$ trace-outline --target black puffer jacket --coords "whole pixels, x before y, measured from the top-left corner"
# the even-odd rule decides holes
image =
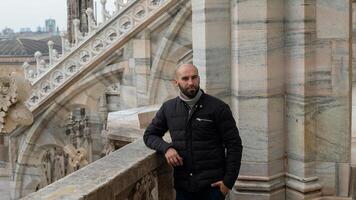
[[[183,159],[183,166],[174,167],[174,178],[175,188],[183,189],[187,191],[198,191],[204,188],[209,187],[211,183],[222,180],[227,187],[231,189],[236,181],[239,172],[242,150],[241,139],[229,106],[219,99],[203,93],[200,99],[190,112],[189,106],[178,97],[165,102],[159,110],[144,134],[144,141],[147,146],[164,154],[169,147],[173,147]],[[167,130],[169,130],[172,140],[171,144],[164,141],[162,137]]]

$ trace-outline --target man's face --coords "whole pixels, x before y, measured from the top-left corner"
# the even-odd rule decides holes
[[[194,98],[199,90],[200,78],[198,72],[198,70],[191,64],[185,64],[181,66],[180,66],[178,70],[176,72],[176,81],[175,79],[176,84],[180,89],[183,94],[190,98]]]

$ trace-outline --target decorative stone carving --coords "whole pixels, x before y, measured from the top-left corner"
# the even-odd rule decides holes
[[[64,150],[68,155],[68,163],[71,170],[69,171],[75,171],[85,166],[89,163],[88,160],[88,154],[87,150],[81,147],[76,149],[72,144],[71,144],[64,146]]]
[[[43,155],[41,161],[41,169],[42,173],[41,180],[39,188],[42,188],[58,180],[66,175],[68,170],[67,171],[66,159],[67,159],[62,149],[58,147],[51,147],[49,148],[47,147],[44,154]]]
[[[87,16],[88,20],[88,32],[91,33],[96,29],[96,22],[93,14],[93,10],[92,8],[88,8],[86,11]]]
[[[102,9],[101,14],[102,12],[102,17],[103,21],[106,21],[111,17],[108,10],[106,8],[106,2],[108,1],[104,0],[102,0],[100,1],[102,5]]]
[[[133,189],[129,195],[128,200],[154,200],[154,199],[151,193],[155,185],[153,172],[152,174],[152,172],[148,174],[147,174],[136,183]]]
[[[121,84],[119,83],[115,83],[113,84],[112,84],[107,87],[106,86],[105,92],[106,94],[115,95],[120,95],[120,90]]]
[[[79,19],[75,19],[73,20],[74,32],[74,40],[76,45],[80,44],[78,43],[81,42],[83,39],[83,34],[80,30],[80,21]]]
[[[9,133],[16,128],[17,125],[28,125],[32,124],[33,120],[32,113],[25,107],[24,103],[29,96],[31,91],[31,87],[29,83],[20,76],[13,73],[8,76],[0,77],[0,132],[4,134],[5,133]]]
[[[70,79],[78,74],[84,66],[101,54],[111,46],[131,31],[138,27],[138,25],[149,18],[152,13],[154,13],[166,4],[166,2],[170,2],[173,0],[117,0],[116,5],[121,10],[109,18],[106,23],[100,26],[95,26],[92,17],[89,17],[89,26],[93,33],[86,36],[83,36],[81,28],[82,22],[78,19],[72,19],[73,25],[72,29],[74,33],[74,38],[71,39],[75,42],[74,46],[68,43],[68,40],[64,39],[64,35],[62,35],[62,40],[63,52],[66,56],[63,62],[54,62],[60,59],[60,54],[50,51],[52,60],[50,61],[50,65],[47,65],[41,57],[41,53],[37,51],[35,55],[37,68],[31,71],[31,67],[27,64],[23,67],[27,69],[26,75],[32,83],[34,91],[27,104],[31,110],[32,110],[40,104],[59,87],[64,84]],[[49,87],[50,89],[43,90],[42,84],[47,81],[50,80]],[[79,5],[77,1],[72,1],[74,7]],[[92,15],[92,10],[88,9],[87,15]],[[67,73],[61,75],[57,72],[62,72]],[[70,68],[68,68],[68,62],[71,62]],[[108,18],[110,14],[106,13],[105,16]],[[106,0],[100,1],[105,4]]]
[[[65,125],[66,135],[68,135],[70,144],[65,147],[65,151],[69,154],[70,158],[69,161],[74,170],[76,170],[84,166],[92,161],[92,140],[88,124],[88,118],[85,114],[85,109],[80,107],[80,116],[76,116],[71,112],[67,120]]]

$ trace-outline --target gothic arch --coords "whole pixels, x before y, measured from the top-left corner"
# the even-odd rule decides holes
[[[158,91],[160,79],[163,69],[165,66],[165,62],[167,57],[171,50],[172,46],[172,41],[179,33],[181,29],[185,23],[184,23],[191,14],[192,10],[191,9],[191,3],[189,2],[181,8],[166,32],[159,45],[156,55],[157,55],[152,64],[152,65],[148,90],[149,100],[149,104],[154,104],[158,103],[157,100]],[[172,76],[173,78],[173,73]]]
[[[18,154],[17,163],[15,167],[13,188],[12,193],[13,198],[18,199],[23,196],[23,192],[24,188],[22,179],[26,168],[26,164],[28,161],[28,155],[30,155],[34,148],[34,145],[41,134],[52,118],[58,113],[60,109],[63,109],[65,104],[85,90],[93,85],[102,77],[116,76],[122,73],[123,69],[120,67],[109,67],[110,69],[104,67],[102,70],[98,71],[94,74],[90,75],[89,77],[85,77],[85,80],[80,82],[80,84],[68,88],[68,92],[57,97],[51,105],[41,114],[34,120],[34,124],[26,130],[26,135],[24,140],[21,144]]]

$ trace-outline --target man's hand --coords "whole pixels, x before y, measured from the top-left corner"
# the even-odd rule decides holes
[[[218,181],[216,182],[211,184],[211,187],[219,187],[219,188],[222,194],[223,192],[224,196],[225,194],[226,196],[229,191],[229,188],[224,185],[223,181]]]
[[[183,165],[183,159],[182,159],[174,148],[170,148],[166,151],[165,156],[167,161],[170,165],[176,167],[174,166],[179,166]]]

